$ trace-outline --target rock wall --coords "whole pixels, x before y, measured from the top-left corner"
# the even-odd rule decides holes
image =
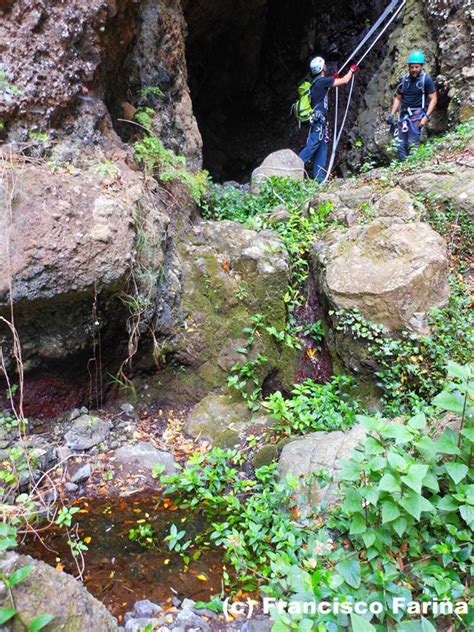
[[[407,59],[409,52],[415,48],[423,49],[427,58],[426,69],[436,80],[439,96],[439,105],[430,127],[433,132],[442,132],[448,123],[467,119],[474,112],[474,73],[472,63],[472,13],[469,9],[470,2],[446,0],[408,0],[400,21],[389,39],[386,55],[370,81],[363,96],[356,122],[349,135],[352,148],[347,155],[347,162],[351,165],[356,165],[371,156],[387,155],[390,140],[389,129],[386,122],[399,80],[407,71]]]
[[[2,55],[0,69],[3,73],[6,89],[0,93],[0,119],[4,124],[2,131],[3,139],[18,148],[30,150],[36,143],[38,132],[46,132],[54,142],[54,158],[80,161],[85,150],[95,151],[98,146],[109,149],[121,144],[114,128],[129,137],[130,131],[138,128],[117,121],[133,112],[137,105],[153,107],[156,111],[154,127],[167,146],[187,156],[193,166],[199,167],[201,160],[201,139],[193,115],[187,80],[184,51],[185,25],[179,0],[162,0],[158,2],[135,0],[75,0],[71,2],[34,0],[28,3],[1,3],[0,8],[0,40],[10,43]],[[148,87],[160,88],[165,96],[150,103],[143,99],[142,90]]]

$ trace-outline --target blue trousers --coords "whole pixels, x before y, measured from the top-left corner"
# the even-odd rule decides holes
[[[327,153],[328,143],[326,131],[326,124],[319,121],[311,125],[306,145],[299,155],[300,158],[306,163],[313,159],[314,159],[313,168],[313,177],[320,182],[322,182],[326,176],[326,172],[325,168],[327,159]]]
[[[397,153],[399,161],[404,161],[408,156],[412,148],[419,146],[422,132],[422,128],[417,124],[423,117],[425,113],[421,113],[403,119],[399,122],[395,131],[395,137],[397,140]]]

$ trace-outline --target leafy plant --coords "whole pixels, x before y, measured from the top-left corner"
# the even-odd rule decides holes
[[[359,418],[369,432],[364,442],[342,466],[340,478],[340,502],[325,521],[325,529],[319,532],[316,541],[309,541],[296,566],[276,565],[273,570],[278,577],[263,590],[276,597],[315,599],[349,604],[359,601],[367,603],[378,602],[384,606],[378,613],[370,611],[355,626],[353,617],[338,615],[333,612],[311,616],[300,614],[293,618],[275,613],[274,617],[278,630],[301,629],[344,629],[352,624],[353,629],[365,629],[435,630],[429,619],[422,619],[421,626],[409,619],[403,609],[397,612],[392,608],[394,598],[432,602],[445,600],[468,602],[470,597],[470,572],[472,561],[472,529],[474,525],[474,472],[473,468],[474,426],[474,385],[472,368],[451,363],[446,367],[449,378],[444,390],[433,401],[432,405],[459,416],[460,430],[447,428],[440,433],[422,412],[406,420],[388,421],[379,416]],[[472,623],[472,615],[457,615],[457,621],[467,630]],[[329,533],[338,535],[335,544]]]
[[[153,538],[155,537],[155,532],[151,524],[147,523],[143,523],[145,524],[140,524],[135,528],[130,529],[128,536],[130,541],[134,541],[147,548],[154,546]]]
[[[254,360],[248,360],[244,363],[238,362],[231,367],[231,374],[227,381],[227,385],[238,392],[247,403],[249,410],[254,411],[260,409],[260,401],[262,392],[261,381],[256,373],[256,369],[266,363],[268,358],[262,354],[258,354]]]
[[[164,182],[174,180],[178,180],[186,186],[192,198],[199,203],[208,189],[208,173],[205,171],[200,171],[196,173],[191,173],[186,167],[186,159],[182,156],[178,156],[164,146],[163,142],[155,136],[150,135],[146,135],[134,144],[136,160],[142,164],[148,172]],[[136,117],[140,124],[148,130],[150,130],[152,121],[150,117],[154,111],[147,108],[145,111],[137,113]]]
[[[4,624],[16,617],[27,632],[37,632],[42,629],[52,621],[55,617],[49,614],[42,614],[36,617],[28,624],[25,623],[17,609],[14,595],[13,588],[24,581],[30,574],[34,566],[28,565],[17,569],[8,576],[0,572],[0,578],[7,590],[8,598],[10,603],[10,607],[0,607],[0,625]]]
[[[354,397],[355,382],[349,377],[341,375],[333,377],[331,381],[325,384],[318,384],[309,379],[300,384],[294,386],[290,397],[286,398],[278,391],[274,393],[264,402],[264,406],[277,421],[274,425],[275,429],[285,434],[301,434],[318,430],[336,430],[347,429],[354,425],[356,414],[362,412],[361,406]]]
[[[224,549],[224,557],[236,569],[241,585],[248,589],[255,588],[260,579],[272,576],[271,561],[278,558],[296,561],[298,550],[307,540],[307,532],[293,521],[290,511],[294,506],[293,494],[297,484],[297,480],[280,481],[277,475],[276,464],[258,469],[252,479],[243,475],[242,468],[245,458],[236,451],[215,448],[206,454],[195,453],[179,473],[160,478],[165,487],[165,493],[173,495],[175,502],[183,508],[200,508],[209,523],[208,528],[193,541],[195,546],[202,546],[204,542],[211,541]],[[172,541],[184,539],[184,534],[176,529]],[[225,583],[232,583],[229,575],[224,573]]]
[[[450,359],[462,364],[470,360],[473,348],[474,334],[469,307],[470,300],[462,283],[452,280],[452,291],[447,307],[440,309],[432,309],[427,322],[432,332],[428,335],[418,336],[409,332],[402,332],[398,338],[389,337],[381,325],[368,322],[357,310],[344,310],[332,313],[336,318],[336,329],[350,334],[356,339],[367,342],[370,351],[381,367],[376,373],[379,385],[383,390],[387,414],[397,415],[401,411],[410,411],[421,408],[442,388],[446,377],[446,362]]]

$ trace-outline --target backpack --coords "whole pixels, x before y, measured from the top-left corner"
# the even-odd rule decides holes
[[[311,91],[314,81],[305,81],[298,86],[298,93],[299,97],[292,107],[292,112],[296,119],[301,123],[309,122],[313,115],[314,111],[311,101]]]

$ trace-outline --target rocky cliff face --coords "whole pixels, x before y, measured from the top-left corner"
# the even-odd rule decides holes
[[[244,170],[261,155],[279,146],[299,146],[301,140],[288,123],[288,105],[294,96],[292,91],[314,50],[325,54],[334,69],[352,50],[366,27],[384,8],[378,0],[302,2],[296,6],[287,0],[189,2],[185,0],[77,0],[71,1],[0,2],[0,40],[10,44],[2,50],[0,65],[0,113],[2,141],[0,309],[7,316],[11,293],[27,369],[43,369],[54,362],[61,377],[65,365],[97,366],[98,344],[117,360],[137,351],[138,338],[142,340],[141,366],[149,368],[153,360],[168,364],[171,359],[201,371],[195,393],[226,382],[221,361],[238,332],[232,331],[221,346],[212,338],[214,321],[220,326],[230,319],[246,286],[265,296],[265,277],[254,279],[252,269],[244,267],[235,288],[231,258],[238,267],[249,244],[229,257],[229,248],[240,241],[235,237],[217,240],[213,254],[216,277],[207,282],[218,287],[223,276],[227,310],[221,313],[218,300],[204,314],[198,293],[189,290],[195,278],[200,281],[201,254],[188,227],[195,207],[182,187],[148,179],[136,171],[131,143],[141,132],[132,120],[138,107],[151,111],[151,131],[170,149],[185,156],[193,169],[202,165],[203,142],[193,111],[194,106],[204,138],[204,155],[225,176],[228,157]],[[354,102],[360,116],[353,137],[362,138],[366,148],[381,151],[385,141],[383,117],[410,48],[424,46],[435,74],[444,76],[442,106],[436,125],[443,128],[447,111],[452,118],[468,116],[472,104],[468,30],[470,17],[466,2],[409,0],[404,16],[386,47],[381,43],[370,66],[360,75],[362,88],[381,57],[382,64],[365,92],[359,89]],[[199,332],[186,327],[193,314],[202,322]],[[279,361],[277,350],[267,372],[276,372]],[[205,370],[216,362],[221,367],[209,376]],[[205,343],[208,355],[201,353],[205,336],[214,344]],[[9,340],[9,331],[1,331],[2,340]],[[246,319],[257,307],[247,306]]]
[[[368,157],[386,154],[390,139],[386,119],[400,78],[407,72],[406,60],[410,51],[415,48],[423,49],[427,57],[426,69],[436,81],[439,94],[439,105],[431,125],[432,132],[442,132],[449,123],[469,118],[474,113],[474,72],[472,62],[472,12],[469,1],[435,0],[408,0],[402,19],[389,38],[386,55],[377,71],[370,80],[361,103],[357,120],[349,135],[351,147],[347,161],[354,166]]]
[[[193,164],[199,166],[201,159],[201,139],[193,116],[187,80],[184,52],[185,25],[179,1],[150,2],[130,0],[99,0],[88,2],[77,0],[65,4],[60,0],[48,3],[38,0],[27,3],[1,3],[0,40],[10,43],[1,58],[0,69],[4,73],[5,89],[0,98],[0,119],[4,122],[3,137],[21,147],[35,145],[39,132],[47,132],[55,142],[54,158],[79,159],[85,148],[91,152],[98,146],[108,149],[121,144],[113,126],[130,138],[130,129],[116,119],[127,117],[134,103],[143,98],[143,88],[160,87],[164,97],[145,104],[156,108],[154,127],[162,139],[173,149],[188,156]]]

